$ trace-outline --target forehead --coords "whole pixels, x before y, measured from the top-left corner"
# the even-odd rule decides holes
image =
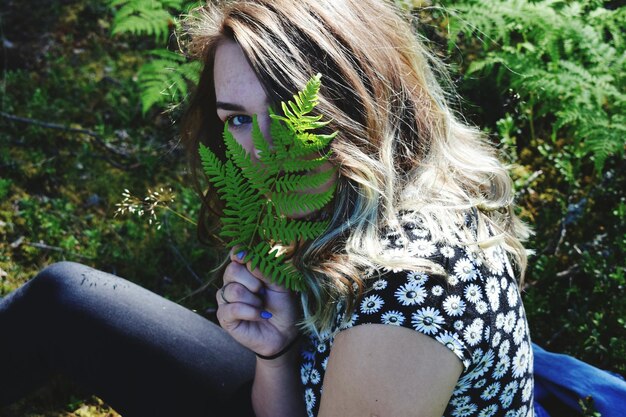
[[[231,40],[224,40],[217,46],[215,54],[214,71],[213,73],[214,79],[216,99],[223,102],[234,102],[242,104],[251,100],[261,99],[264,103],[266,100],[266,94],[261,84],[241,48],[237,43]]]

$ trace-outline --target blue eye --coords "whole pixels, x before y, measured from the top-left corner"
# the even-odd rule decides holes
[[[252,123],[252,118],[251,116],[243,115],[234,115],[227,118],[226,123],[228,123],[229,127],[232,127],[237,128],[243,126],[243,125]]]

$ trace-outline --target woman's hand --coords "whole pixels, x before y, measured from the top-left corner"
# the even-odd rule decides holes
[[[218,307],[217,318],[221,326],[236,340],[244,346],[259,354],[267,356],[277,353],[295,338],[298,332],[295,324],[298,319],[297,294],[284,287],[273,283],[263,276],[258,269],[250,271],[250,264],[244,264],[242,260],[244,257],[242,253],[237,254],[231,253],[231,262],[226,269],[223,277],[224,285],[216,294]]]

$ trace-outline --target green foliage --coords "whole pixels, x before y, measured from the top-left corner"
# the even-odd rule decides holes
[[[331,200],[334,193],[334,186],[319,193],[309,192],[328,182],[334,174],[333,169],[321,170],[328,159],[327,147],[337,133],[325,135],[312,132],[329,123],[321,120],[322,116],[309,115],[317,103],[317,96],[321,83],[319,74],[309,81],[303,91],[293,96],[294,100],[282,104],[283,115],[275,114],[270,108],[272,142],[271,146],[261,132],[255,115],[253,119],[252,137],[255,148],[259,150],[258,161],[253,161],[250,154],[234,139],[226,123],[224,130],[227,160],[223,162],[205,146],[201,145],[200,152],[204,170],[209,180],[217,190],[225,206],[221,220],[222,224],[220,235],[227,242],[227,246],[246,251],[245,262],[250,261],[253,269],[258,266],[262,273],[274,281],[295,290],[301,290],[301,275],[279,252],[276,245],[288,246],[297,241],[317,238],[325,229],[328,222],[297,220],[288,217],[295,213],[319,210]]]
[[[201,66],[199,62],[194,61],[190,62],[179,52],[173,52],[168,49],[152,49],[145,52],[147,60],[138,71],[138,79],[141,92],[142,111],[144,115],[151,109],[155,107],[165,108],[182,103],[186,99],[188,92],[188,86],[197,84]],[[181,12],[199,3],[197,1],[181,0],[108,0],[108,4],[115,12],[112,28],[112,34],[127,34],[150,37],[159,44],[164,44],[175,30],[180,29],[178,17]]]
[[[624,166],[626,49],[626,8],[613,1],[443,0],[430,7],[413,11],[421,18],[419,29],[443,50],[456,74],[459,93],[467,100],[462,113],[487,129],[511,163],[511,171],[518,194],[520,213],[535,229],[535,235],[526,245],[537,253],[529,259],[524,298],[534,340],[550,350],[567,353],[600,367],[626,374],[626,307],[622,295],[626,286],[623,260],[626,256],[625,232]]]
[[[188,84],[197,85],[201,68],[201,64],[196,61],[189,62],[180,54],[164,49],[150,51],[150,55],[156,58],[145,63],[140,69],[138,75],[138,79],[141,90],[142,111],[144,115],[154,106],[159,105],[165,105],[171,103],[182,103],[187,96],[188,92]]]

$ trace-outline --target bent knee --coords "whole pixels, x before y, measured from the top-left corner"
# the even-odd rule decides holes
[[[72,287],[79,285],[85,280],[86,274],[94,270],[94,269],[76,262],[63,261],[49,265],[39,272],[33,279],[32,285],[37,288],[45,291],[49,294],[53,293],[69,286]]]

